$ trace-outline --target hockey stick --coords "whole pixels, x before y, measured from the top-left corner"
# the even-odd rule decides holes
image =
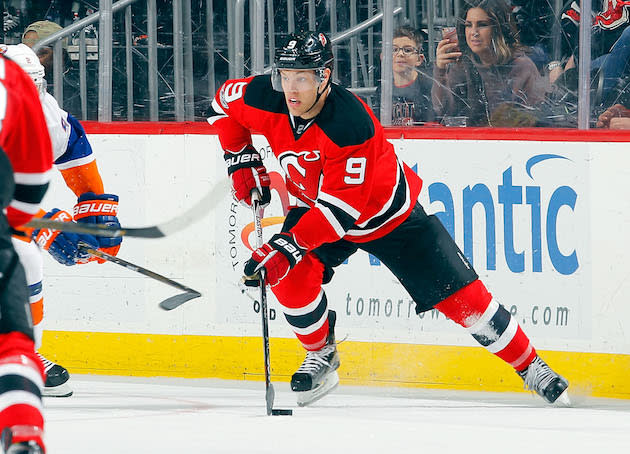
[[[145,227],[131,228],[115,227],[103,224],[90,224],[58,221],[40,218],[31,219],[25,226],[37,229],[44,228],[82,234],[88,234],[97,236],[118,237],[123,236],[145,238],[161,238],[177,232],[196,222],[217,206],[228,192],[229,184],[228,179],[223,179],[211,188],[207,194],[193,206],[180,215],[163,223]]]
[[[263,345],[264,353],[264,364],[266,395],[266,407],[267,415],[292,415],[292,409],[274,409],[273,405],[275,397],[275,391],[273,385],[270,380],[270,359],[269,338],[268,315],[268,309],[266,291],[266,270],[262,267],[259,271],[260,295],[260,302],[262,322]],[[257,242],[257,248],[263,247],[263,242],[262,219],[264,209],[260,205],[260,195],[255,189],[252,193],[252,206]]]
[[[268,312],[266,292],[266,273],[264,267],[259,270],[260,290],[260,301],[262,321],[263,348],[264,350],[264,365],[266,397],[266,406],[267,416],[272,415],[275,396],[274,387],[270,380],[270,359],[269,340],[268,317]],[[260,205],[260,196],[257,191],[252,191],[252,206],[257,242],[257,248],[263,247],[263,240],[262,223],[261,221],[263,210]]]
[[[151,278],[186,292],[181,294],[175,295],[159,303],[159,307],[167,311],[174,309],[190,300],[201,296],[201,293],[195,290],[147,269],[126,261],[120,258],[92,248],[85,243],[79,242],[78,249],[91,255],[124,267],[132,271],[137,272]]]

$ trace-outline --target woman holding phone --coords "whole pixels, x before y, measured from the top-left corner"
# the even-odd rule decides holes
[[[547,89],[545,81],[530,58],[526,56],[517,38],[509,7],[503,0],[472,0],[463,7],[456,29],[456,36],[445,31],[443,39],[438,43],[434,68],[434,81],[432,89],[432,98],[435,111],[439,116],[466,116],[466,126],[492,126],[493,114],[500,105],[508,103],[517,109],[530,109],[542,100]]]

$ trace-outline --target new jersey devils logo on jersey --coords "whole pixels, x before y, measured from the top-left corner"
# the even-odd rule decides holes
[[[319,180],[321,172],[320,150],[315,150],[311,151],[309,150],[298,152],[288,150],[279,154],[278,160],[285,173],[287,180],[289,181],[301,191],[304,196],[313,201],[317,198],[319,187]]]

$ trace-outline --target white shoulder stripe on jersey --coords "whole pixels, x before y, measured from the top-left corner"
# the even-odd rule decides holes
[[[393,215],[387,219],[381,224],[371,229],[363,230],[349,230],[345,233],[349,236],[354,237],[360,237],[365,236],[372,233],[380,228],[385,224],[390,222],[396,219],[406,213],[412,203],[415,203],[415,200],[410,200],[410,190],[408,184],[405,184],[405,202],[401,208]]]
[[[336,233],[341,238],[347,233],[329,208],[321,204],[316,204],[315,207],[321,211],[328,222]]]
[[[65,170],[85,165],[95,160],[94,154],[87,156],[75,159],[62,163],[56,165],[57,169],[61,170]]]
[[[45,172],[39,173],[28,173],[14,172],[14,179],[16,184],[31,185],[40,185],[48,183],[51,179],[52,171],[49,170]]]
[[[368,225],[371,220],[380,216],[388,210],[392,205],[394,201],[400,181],[401,167],[399,161],[397,160],[398,165],[396,175],[396,182],[393,187],[391,195],[387,202],[383,206],[380,211],[373,216],[357,225],[362,228]]]
[[[320,190],[317,197],[323,201],[327,202],[335,206],[345,212],[355,220],[359,218],[361,213],[357,210],[344,201],[338,198],[324,192]]]
[[[212,125],[215,122],[223,118],[227,118],[227,115],[221,106],[217,103],[216,99],[213,99],[212,104],[211,102],[212,108],[216,113],[217,114],[207,118],[208,123]]]
[[[20,201],[14,199],[10,202],[9,206],[19,211],[34,215],[39,212],[40,204],[33,204]]]

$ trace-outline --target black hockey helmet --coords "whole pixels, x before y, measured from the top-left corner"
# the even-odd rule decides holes
[[[332,71],[334,58],[330,41],[324,33],[311,31],[304,31],[302,32],[290,34],[282,39],[280,47],[276,50],[272,74],[272,80],[274,89],[278,91],[282,91],[279,74],[280,69],[290,69],[297,70],[301,69],[310,70],[314,70],[320,81],[324,79],[324,71],[326,67]]]

